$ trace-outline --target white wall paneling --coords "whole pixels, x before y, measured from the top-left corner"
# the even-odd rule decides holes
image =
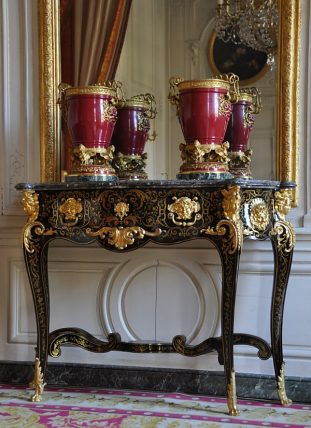
[[[1,22],[2,34],[1,41],[2,63],[1,82],[2,94],[1,119],[2,147],[1,154],[2,164],[1,168],[2,206],[2,214],[20,214],[19,196],[13,187],[17,182],[25,180],[38,180],[39,174],[40,153],[39,148],[38,79],[37,38],[37,20],[36,1],[12,1],[4,0],[0,3],[1,13]]]
[[[84,328],[100,339],[111,331],[119,331],[123,340],[171,341],[176,334],[185,334],[190,344],[198,343],[208,337],[220,334],[221,267],[218,254],[212,249],[177,246],[173,248],[149,247],[126,254],[115,254],[96,247],[81,248],[66,246],[62,248],[51,246],[49,269],[51,300],[51,329],[72,326]],[[32,360],[35,341],[35,320],[31,295],[21,252],[11,249],[1,261],[5,279],[9,285],[3,295],[1,312],[3,316],[0,350],[3,359]],[[273,272],[272,252],[268,247],[256,250],[256,245],[246,243],[247,250],[243,254],[239,278],[236,307],[235,331],[258,335],[270,341],[269,319]],[[310,332],[297,329],[297,324],[309,323],[308,301],[302,298],[310,293],[308,263],[300,259],[299,268],[294,267],[289,286],[284,323],[284,350],[288,375],[302,376],[311,361]],[[122,365],[131,365],[219,370],[216,355],[188,358],[175,355],[142,355],[115,353],[101,355],[91,354],[81,349],[71,347],[64,349],[58,362],[100,363]],[[255,348],[240,346],[235,349],[237,371],[272,374],[272,361],[263,362],[258,359]],[[4,308],[5,301],[10,303]]]
[[[117,72],[116,79],[122,82],[126,99],[138,94],[150,93],[155,96],[157,108],[157,117],[151,121],[150,137],[156,132],[156,141],[147,141],[145,150],[148,156],[146,171],[149,178],[164,179],[168,178],[167,153],[168,148],[167,133],[167,123],[165,119],[168,107],[167,96],[168,92],[166,40],[167,2],[163,0],[151,1],[137,0],[132,3],[127,32]]]

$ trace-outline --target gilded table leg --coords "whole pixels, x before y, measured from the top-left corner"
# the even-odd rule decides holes
[[[31,246],[24,246],[24,255],[34,303],[36,317],[37,331],[37,342],[35,364],[34,377],[29,386],[35,388],[35,393],[32,397],[32,401],[41,401],[41,396],[45,387],[44,379],[47,360],[48,346],[49,322],[49,297],[48,280],[47,261],[48,245],[40,242],[40,238],[37,240],[32,242]]]
[[[221,328],[222,332],[224,367],[227,389],[227,398],[229,414],[234,416],[238,415],[236,390],[235,375],[233,360],[233,340],[234,318],[234,314],[238,268],[240,252],[238,251],[233,254],[223,254],[223,274],[222,297],[222,324]]]
[[[236,291],[240,254],[240,246],[234,242],[234,238],[235,234],[231,234],[229,239],[223,238],[221,241],[215,242],[221,258],[222,264],[222,300],[221,304],[222,308],[222,317],[221,330],[223,351],[224,367],[227,391],[227,399],[229,414],[234,416],[238,415],[236,390],[235,375],[233,360],[233,340],[234,318],[234,314]]]
[[[223,198],[222,205],[225,218],[219,221],[214,228],[209,227],[201,232],[212,237],[221,258],[222,266],[222,299],[221,303],[222,313],[221,331],[223,351],[224,368],[227,390],[227,399],[229,414],[234,416],[238,415],[235,376],[233,361],[233,342],[234,320],[234,314],[236,291],[240,256],[243,239],[243,225],[240,216],[241,197],[239,186],[233,186],[221,191]]]
[[[275,223],[271,233],[271,237],[274,254],[274,278],[272,299],[271,306],[271,344],[278,395],[281,402],[284,406],[291,404],[291,400],[287,398],[285,386],[284,367],[282,344],[282,333],[283,313],[287,286],[290,272],[295,241],[295,233],[290,223],[284,220]]]

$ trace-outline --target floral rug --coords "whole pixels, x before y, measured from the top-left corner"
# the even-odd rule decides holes
[[[66,388],[46,388],[43,397],[43,402],[33,404],[30,400],[33,390],[20,386],[0,385],[0,428],[13,428],[17,427],[30,428],[98,427],[113,428],[164,428],[243,427],[276,427],[280,428],[311,427],[311,405],[294,404],[289,407],[284,407],[274,403],[248,400],[238,400],[240,416],[228,417],[226,399],[215,397],[197,396],[175,393],[163,393],[117,390]]]

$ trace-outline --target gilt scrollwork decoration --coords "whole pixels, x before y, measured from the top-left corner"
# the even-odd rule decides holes
[[[136,239],[142,239],[146,236],[155,237],[161,235],[162,231],[159,227],[154,232],[150,232],[145,230],[140,226],[136,226],[124,227],[120,226],[118,227],[103,227],[97,231],[93,231],[89,228],[86,229],[86,235],[93,237],[99,236],[98,237],[103,240],[108,236],[107,242],[111,245],[115,246],[118,250],[122,250],[128,247],[128,245],[133,245]]]
[[[22,202],[24,211],[28,216],[28,218],[23,230],[23,243],[25,248],[28,253],[32,253],[35,251],[34,246],[34,239],[32,233],[33,232],[37,235],[53,235],[54,231],[50,229],[46,230],[43,224],[37,220],[39,213],[39,203],[38,194],[32,190],[28,190],[23,192]]]
[[[145,114],[144,112],[138,112],[138,122],[137,127],[139,131],[143,132],[148,133],[150,129],[150,122],[148,118]]]
[[[174,196],[172,199],[175,201],[171,204],[169,204],[167,208],[169,212],[168,217],[175,225],[184,227],[193,225],[203,217],[199,212],[201,209],[197,196],[192,199],[188,197],[182,197],[178,198]]]
[[[252,128],[254,124],[254,111],[251,105],[250,107],[246,108],[243,115],[243,123],[245,128]]]
[[[225,116],[227,117],[231,115],[232,107],[232,105],[230,101],[230,94],[228,95],[220,95],[219,98],[219,105],[218,112],[220,116]]]
[[[121,223],[117,226],[105,226],[97,230],[92,230],[90,227],[85,230],[86,235],[92,237],[98,237],[102,240],[107,239],[108,244],[113,245],[116,249],[121,250],[126,249],[129,245],[133,245],[136,240],[140,240],[147,236],[152,237],[161,236],[162,231],[159,227],[153,232],[148,231],[137,225],[123,226],[122,223],[123,219],[127,217],[129,213],[129,205],[123,201],[118,201],[114,206],[114,211],[119,218]],[[135,220],[135,216],[131,219]]]
[[[292,226],[289,222],[285,221],[277,221],[274,225],[270,232],[270,236],[276,236],[277,240],[277,244],[278,250],[281,254],[283,253],[290,253],[293,251],[296,241],[296,236],[294,230]]]
[[[285,217],[287,213],[288,213],[292,206],[292,189],[281,189],[275,193],[274,205],[278,221],[275,222],[273,227],[270,233],[271,236],[275,236],[277,239],[277,245],[280,252],[290,253],[293,249],[296,242],[296,238],[294,230],[290,222],[286,221]]]
[[[121,339],[120,335],[117,333],[110,333],[107,338],[107,341],[103,341],[98,339],[89,333],[84,330],[76,328],[67,329],[63,328],[52,332],[49,337],[49,355],[54,358],[58,358],[61,354],[61,347],[64,345],[75,345],[92,352],[98,352],[102,353],[111,351],[116,349],[117,346]]]
[[[201,234],[202,233],[213,236],[222,236],[226,235],[228,228],[229,232],[227,242],[227,246],[228,254],[232,254],[241,249],[242,244],[243,240],[243,224],[240,215],[241,203],[240,186],[232,186],[227,189],[222,189],[221,191],[223,198],[222,202],[223,214],[225,218],[220,220],[215,227],[210,227],[201,230]]]
[[[219,360],[223,360],[222,351],[222,342],[221,338],[217,337],[211,337],[196,345],[187,345],[186,337],[183,335],[178,335],[173,337],[172,343],[172,347],[174,351],[182,355],[187,356],[196,356],[203,355],[209,353],[213,351],[217,351]]]
[[[179,108],[180,110],[179,103],[179,91],[177,90],[178,86],[178,84],[182,82],[183,80],[182,78],[176,77],[171,77],[169,83],[170,86],[168,98],[171,103],[171,104],[176,106],[176,111],[177,117],[179,114]]]
[[[280,190],[275,192],[275,200],[274,204],[275,208],[277,214],[281,220],[285,220],[285,217],[292,207],[292,190],[290,189],[282,189]]]

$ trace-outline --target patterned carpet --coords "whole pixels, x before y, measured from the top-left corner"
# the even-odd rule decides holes
[[[161,428],[246,427],[254,427],[259,426],[284,428],[311,427],[311,405],[294,404],[286,408],[271,402],[265,402],[245,400],[237,400],[241,416],[233,417],[227,416],[227,407],[225,398],[198,396],[191,396],[186,394],[170,393],[158,393],[135,391],[115,390],[46,388],[42,402],[33,404],[30,400],[33,390],[20,386],[0,385],[0,428],[7,428],[19,427],[28,428],[100,427],[111,428]]]

